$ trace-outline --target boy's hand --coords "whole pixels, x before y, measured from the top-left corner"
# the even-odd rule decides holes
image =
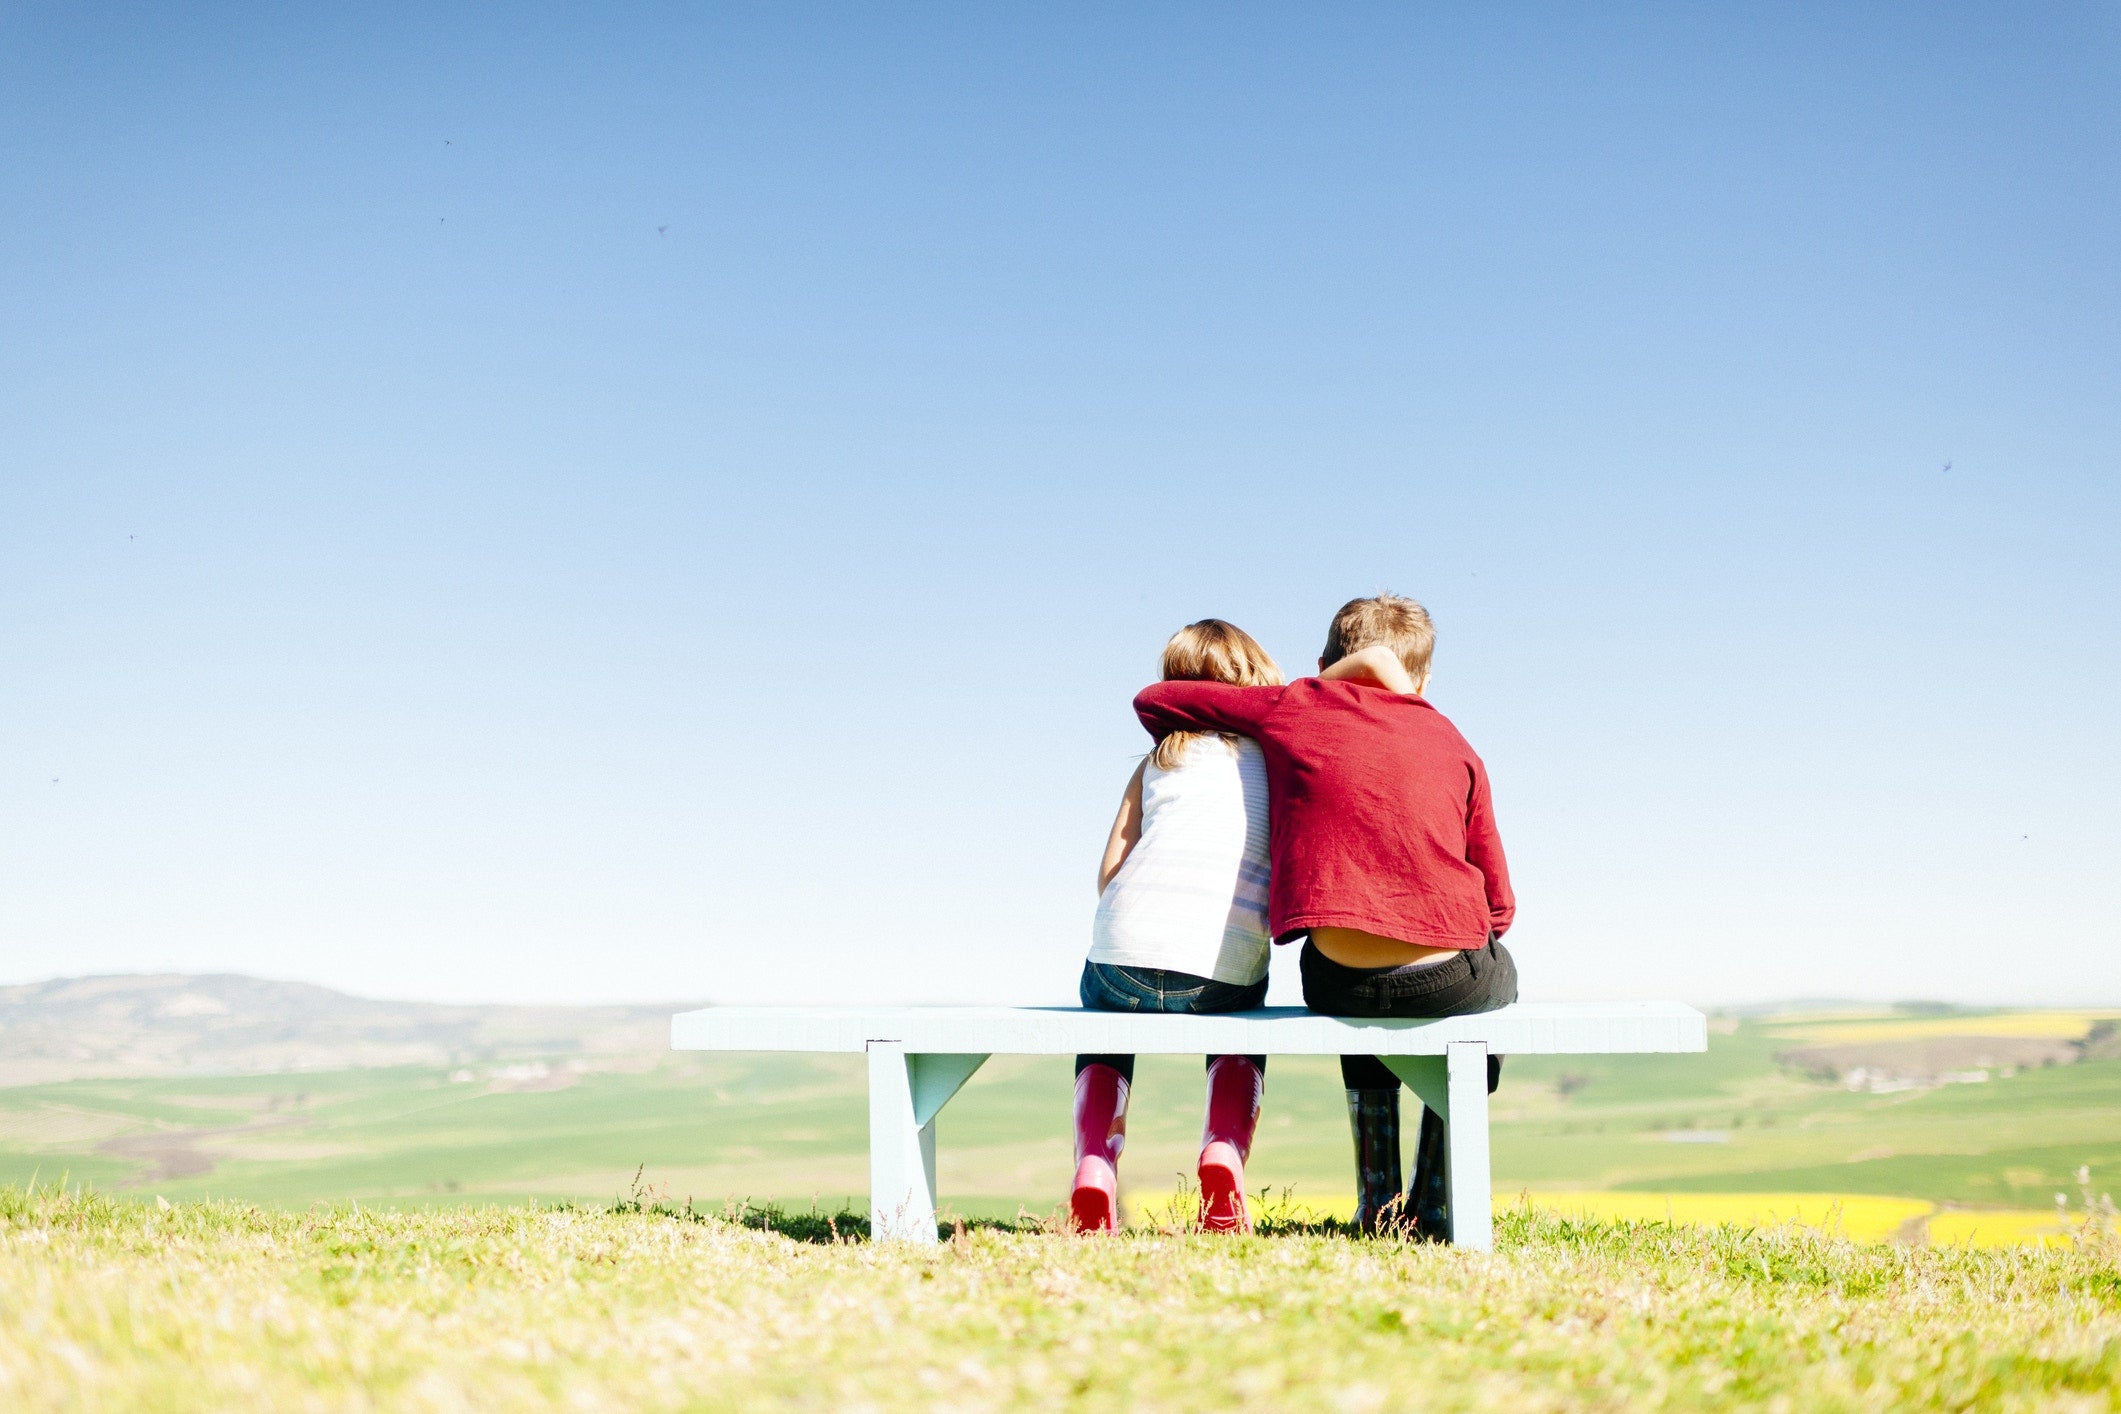
[[[1418,696],[1423,686],[1415,681],[1395,654],[1386,646],[1377,643],[1347,655],[1329,667],[1322,667],[1319,676],[1326,680],[1343,680],[1366,681],[1401,695]]]

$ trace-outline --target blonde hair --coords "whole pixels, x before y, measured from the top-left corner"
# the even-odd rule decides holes
[[[1161,655],[1162,680],[1214,681],[1239,686],[1280,686],[1285,680],[1280,669],[1263,647],[1247,633],[1224,620],[1209,618],[1187,625],[1171,637]],[[1194,741],[1212,735],[1234,744],[1235,734],[1173,731],[1159,740],[1151,757],[1160,769],[1175,770]]]
[[[1333,617],[1320,666],[1329,667],[1351,653],[1380,643],[1390,649],[1417,683],[1426,684],[1435,640],[1434,626],[1426,609],[1413,599],[1387,593],[1349,601]]]

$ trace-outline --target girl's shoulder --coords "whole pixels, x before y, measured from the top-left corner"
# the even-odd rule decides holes
[[[1177,765],[1167,769],[1159,766],[1153,758],[1148,761],[1144,778],[1145,782],[1162,777],[1175,777],[1191,772],[1227,773],[1234,768],[1247,767],[1263,758],[1258,744],[1250,738],[1239,736],[1226,738],[1219,734],[1203,733],[1190,742]]]

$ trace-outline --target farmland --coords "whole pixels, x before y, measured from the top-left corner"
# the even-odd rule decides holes
[[[401,1208],[537,1200],[606,1201],[633,1188],[711,1206],[735,1199],[857,1207],[865,1185],[865,1107],[857,1057],[649,1055],[618,1066],[555,1055],[540,1062],[414,1065],[270,1075],[84,1079],[0,1088],[0,1182],[66,1181],[150,1199],[228,1198],[286,1208],[352,1200]],[[1863,1234],[1876,1236],[1888,1210],[1908,1215],[1884,1226],[1905,1237],[2032,1230],[2088,1164],[2098,1185],[2121,1173],[2121,1062],[2086,1044],[2101,1018],[2091,1013],[1882,1014],[1721,1018],[1706,1056],[1512,1059],[1496,1101],[1495,1168],[1501,1194],[1577,1195],[1580,1210],[1635,1217],[1732,1194],[1841,1196],[1846,1219],[1858,1198],[1917,1203],[1918,1210],[1868,1207]],[[1066,1172],[1068,1068],[1064,1060],[1002,1057],[990,1062],[942,1116],[941,1188],[958,1213],[992,1217],[1050,1210]],[[1276,1058],[1252,1174],[1255,1186],[1326,1213],[1344,1206],[1349,1182],[1345,1117],[1332,1062]],[[1190,1166],[1201,1099],[1198,1061],[1143,1059],[1123,1172],[1140,1208],[1162,1202]],[[1872,1081],[1859,1089],[1790,1061],[1852,1046]],[[1992,1050],[2030,1042],[2060,1049],[2041,1064],[1974,1066]],[[1949,1076],[1890,1080],[1896,1053]]]

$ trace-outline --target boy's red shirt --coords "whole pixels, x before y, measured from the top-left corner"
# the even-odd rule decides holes
[[[1142,691],[1133,701],[1139,719],[1155,737],[1177,730],[1234,732],[1255,739],[1263,751],[1270,791],[1270,926],[1278,943],[1319,925],[1347,927],[1410,943],[1470,950],[1510,927],[1515,907],[1484,766],[1452,724],[1426,701],[1365,683],[1304,678],[1283,687],[1239,687],[1212,682],[1164,681]]]

